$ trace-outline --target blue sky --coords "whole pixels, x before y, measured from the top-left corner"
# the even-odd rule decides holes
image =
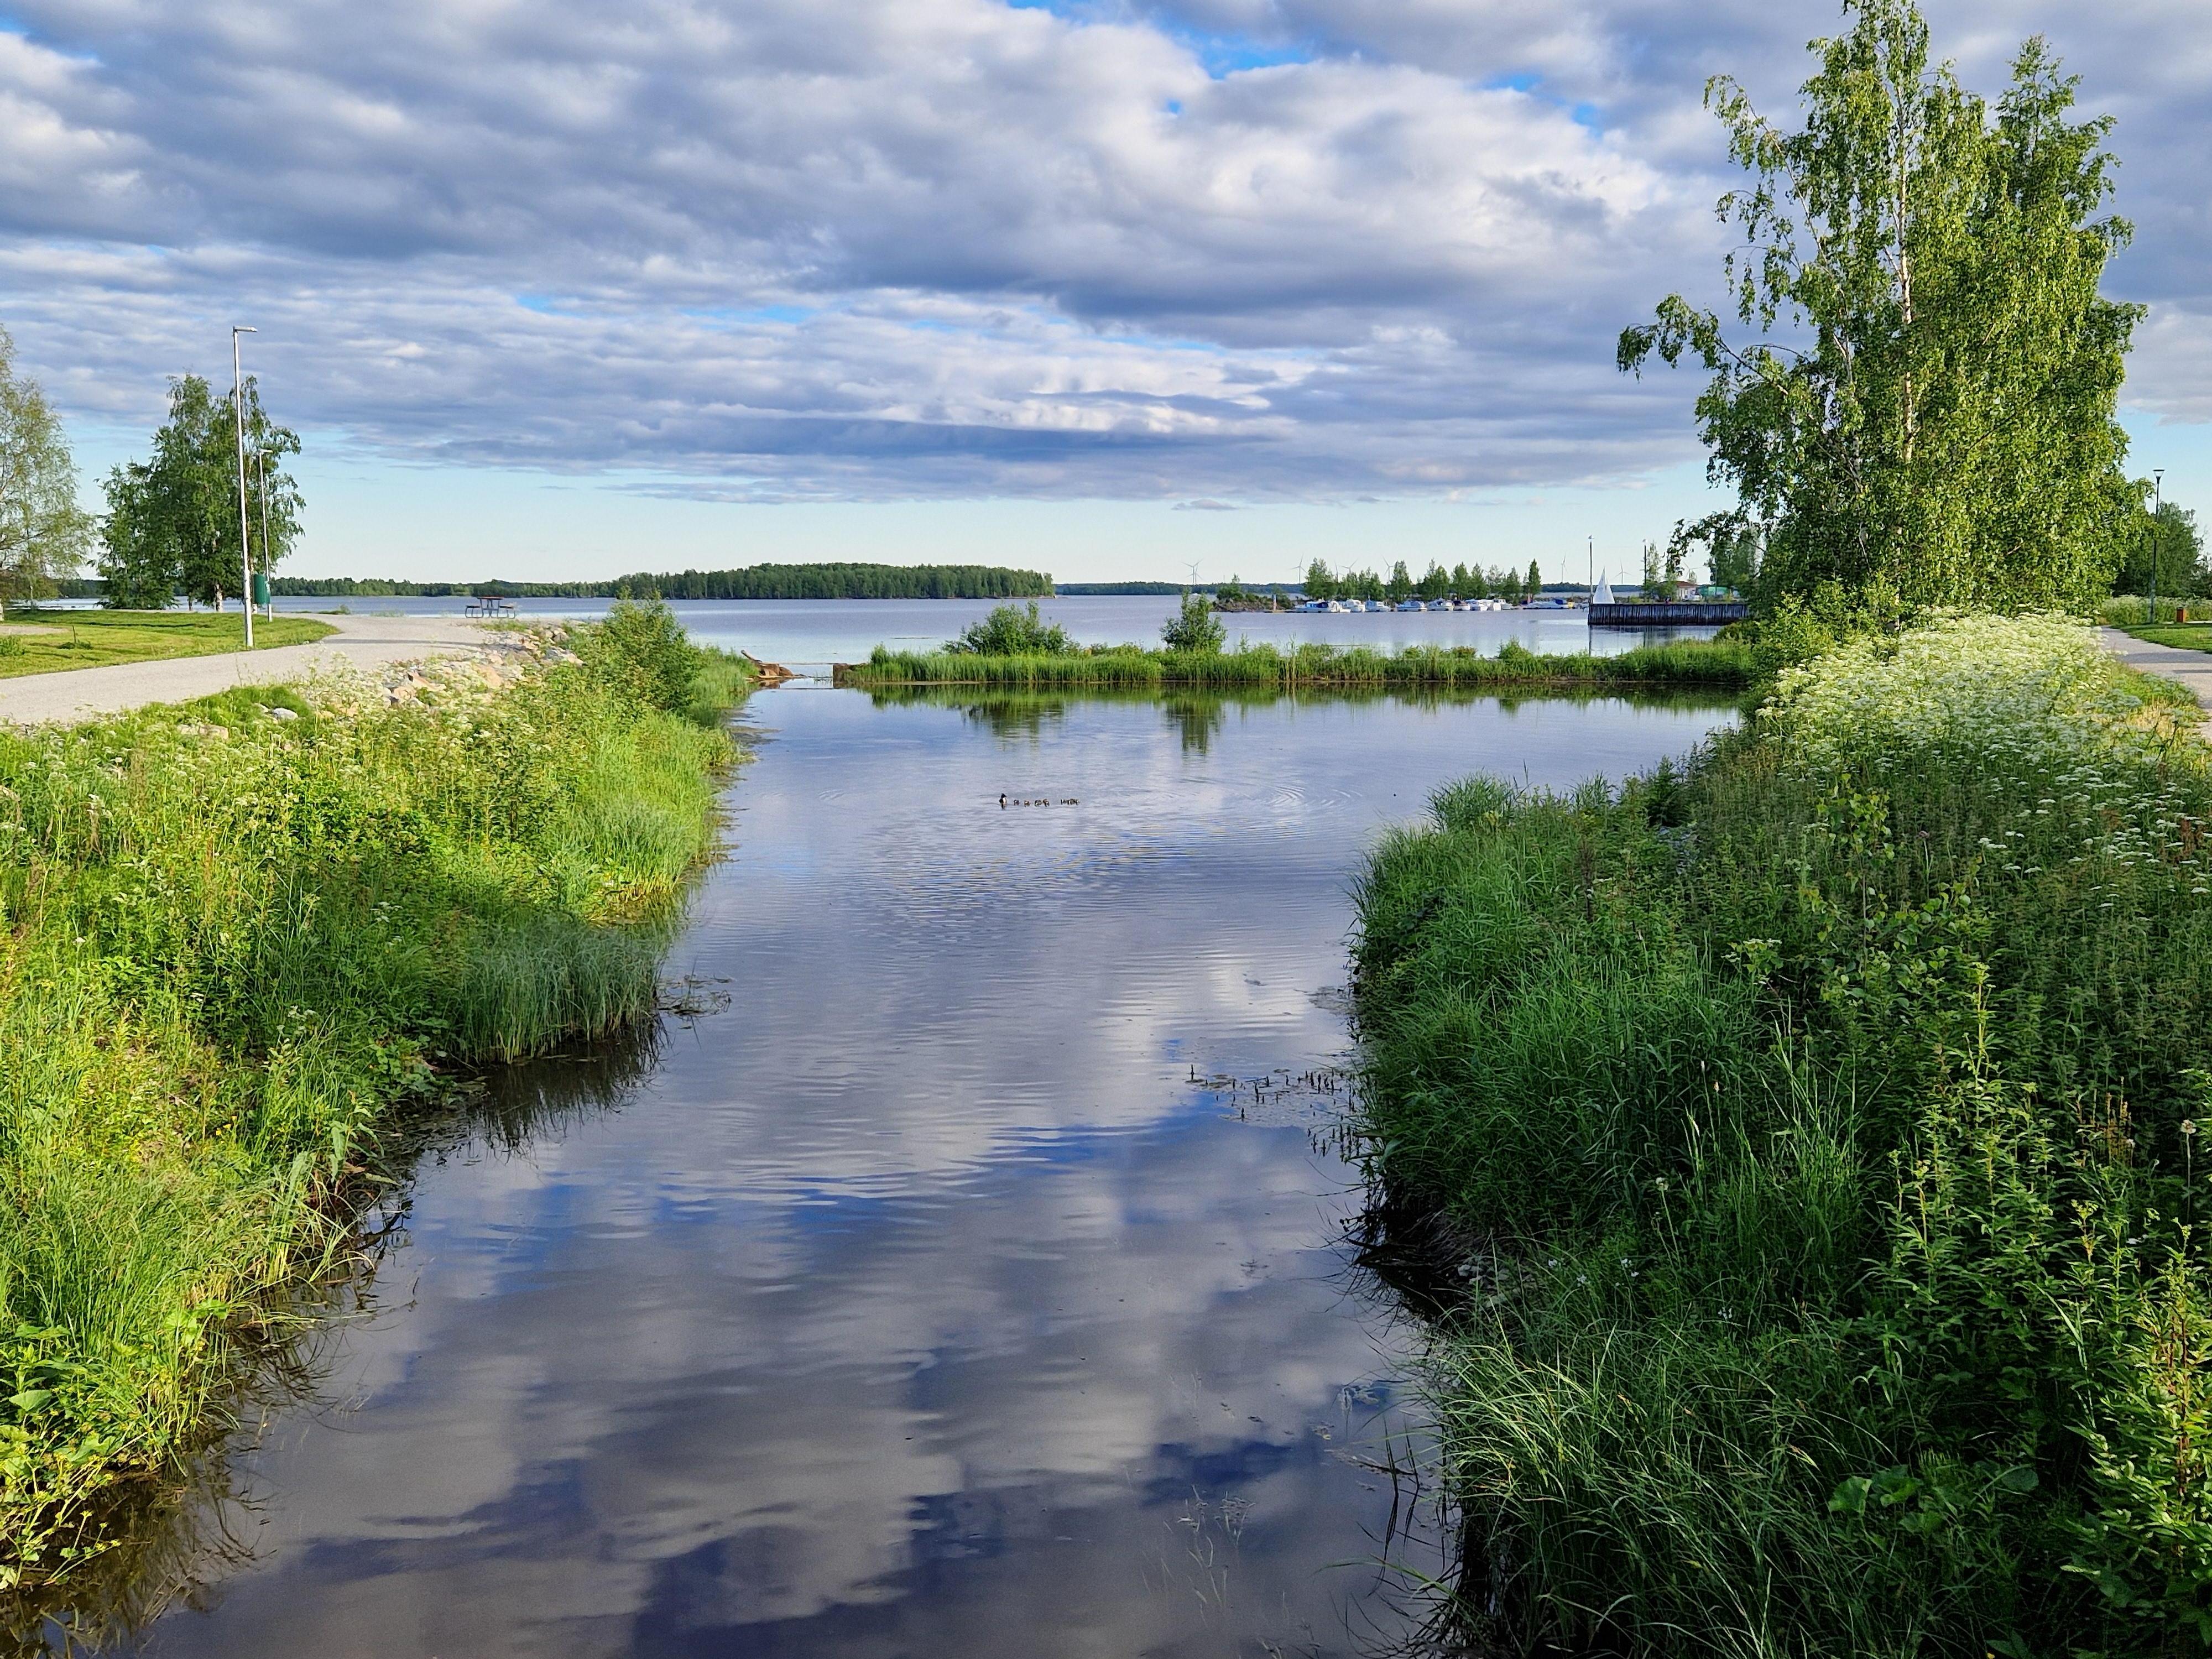
[[[247,321],[268,403],[303,433],[308,527],[295,569],[429,577],[552,576],[816,556],[973,558],[1045,567],[1061,577],[1288,575],[1306,560],[1472,559],[1580,575],[1589,537],[1611,569],[1632,568],[1638,542],[1711,505],[1688,420],[1694,375],[1617,376],[1613,337],[1669,289],[1715,300],[1723,241],[1711,202],[1731,180],[1701,86],[1727,70],[1782,117],[1833,8],[1747,0],[657,0],[349,7],[331,0],[18,0],[0,20],[0,321],[69,420],[88,481],[143,443],[173,373],[228,373],[228,325]],[[2200,184],[2211,168],[2212,38],[2193,3],[1930,0],[1930,23],[1970,85],[1992,90],[2021,36],[2041,29],[2117,126],[2123,210],[2137,228],[2108,286],[2148,306],[2125,398],[2139,471],[2160,464],[2185,504],[2212,466],[2212,245]]]

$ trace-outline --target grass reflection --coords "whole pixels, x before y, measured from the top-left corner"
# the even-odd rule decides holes
[[[659,1060],[665,1025],[657,1018],[635,1023],[610,1037],[477,1075],[386,1132],[377,1169],[354,1189],[357,1205],[349,1225],[327,1254],[324,1267],[283,1304],[270,1307],[244,1340],[251,1345],[235,1393],[209,1413],[202,1440],[159,1474],[118,1486],[106,1510],[86,1532],[104,1540],[99,1553],[76,1563],[63,1582],[24,1585],[0,1595],[0,1659],[52,1659],[114,1650],[173,1608],[202,1606],[211,1587],[252,1561],[260,1503],[240,1480],[240,1462],[277,1416],[331,1402],[328,1383],[347,1328],[378,1316],[377,1274],[407,1231],[415,1178],[465,1150],[508,1152],[545,1141],[617,1106]],[[682,987],[672,1013],[684,1018],[696,988]]]

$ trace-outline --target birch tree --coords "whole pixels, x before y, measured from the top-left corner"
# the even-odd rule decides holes
[[[1911,0],[1849,0],[1847,33],[1812,45],[1821,67],[1802,88],[1805,126],[1786,132],[1760,114],[1740,84],[1716,76],[1705,94],[1751,183],[1721,198],[1717,210],[1744,238],[1724,267],[1739,335],[1678,294],[1661,303],[1654,322],[1624,331],[1617,354],[1624,372],[1690,356],[1713,375],[1695,408],[1714,481],[1734,485],[1765,549],[1758,589],[1766,600],[1834,580],[1852,590],[1885,583],[1909,603],[2084,608],[2110,587],[2136,494],[2122,472],[2126,441],[2113,416],[2127,349],[2141,308],[2102,298],[2100,278],[2130,227],[2103,210],[2112,189],[2108,118],[2072,119],[2075,90],[2039,37],[2022,45],[1996,109],[1960,87],[1949,64],[1929,64],[1927,25]]]
[[[0,327],[0,621],[9,600],[39,598],[56,579],[73,574],[82,562],[89,538],[91,519],[77,504],[76,469],[61,424],[36,383],[15,373],[13,339]]]
[[[218,607],[243,584],[236,417],[228,396],[216,393],[201,376],[186,375],[172,381],[168,418],[154,434],[151,459],[116,467],[106,483],[108,502],[101,568],[108,585],[107,602],[117,608],[160,608],[179,592]],[[248,459],[246,536],[255,550],[254,568],[265,572],[290,549],[302,506],[296,483],[282,467],[282,457],[299,451],[297,435],[267,419],[252,380],[245,385],[245,446]]]

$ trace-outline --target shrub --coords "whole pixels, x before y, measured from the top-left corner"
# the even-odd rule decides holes
[[[1169,651],[1217,654],[1225,643],[1225,629],[1214,613],[1212,603],[1201,595],[1194,592],[1184,596],[1179,612],[1163,628],[1163,646]]]
[[[993,656],[1042,655],[1054,656],[1073,654],[1079,650],[1059,624],[1044,623],[1035,600],[1024,607],[1014,605],[998,605],[988,615],[943,647],[949,653]]]
[[[1673,769],[1561,798],[1477,781],[1438,795],[1434,825],[1386,842],[1362,883],[1357,965],[1371,1165],[1389,1212],[1441,1211],[1455,1222],[1467,1292],[1437,1330],[1430,1373],[1448,1480],[1472,1522],[1461,1614],[1488,1640],[1582,1651],[1752,1655],[2197,1651],[2212,1618],[2212,1517],[2201,1370],[2212,1352],[2212,1249],[2194,1207],[2193,1140],[2212,1089],[2212,775],[2187,711],[2100,656],[2087,629],[2057,619],[1949,617],[1894,639],[1861,636],[1784,676],[1761,718]]]
[[[666,713],[681,713],[692,704],[695,684],[707,661],[707,653],[690,641],[668,605],[658,599],[647,601],[617,600],[603,620],[576,633],[574,647],[597,678],[618,696]]]

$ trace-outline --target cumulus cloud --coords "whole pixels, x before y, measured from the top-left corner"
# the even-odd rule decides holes
[[[1728,68],[1779,110],[1804,72],[1803,36],[1830,21],[1734,0],[1684,11],[1654,1],[1173,0],[1035,7],[981,0],[714,0],[468,5],[27,0],[0,29],[0,309],[32,366],[76,412],[137,423],[154,415],[165,373],[214,364],[231,320],[252,320],[272,399],[300,425],[391,458],[636,474],[652,487],[741,500],[990,495],[1291,499],[1604,481],[1685,457],[1686,385],[1617,379],[1610,339],[1663,291],[1713,282],[1719,146],[1697,99],[1705,75]],[[1931,7],[1939,35],[1987,85],[2021,32],[2043,23],[2119,131],[2138,241],[2114,282],[2151,302],[2162,351],[2130,390],[2147,407],[2201,419],[2203,393],[2178,369],[2207,349],[2201,106],[2212,69],[2186,4],[2140,0],[2087,28],[2077,9],[1960,0]]]

